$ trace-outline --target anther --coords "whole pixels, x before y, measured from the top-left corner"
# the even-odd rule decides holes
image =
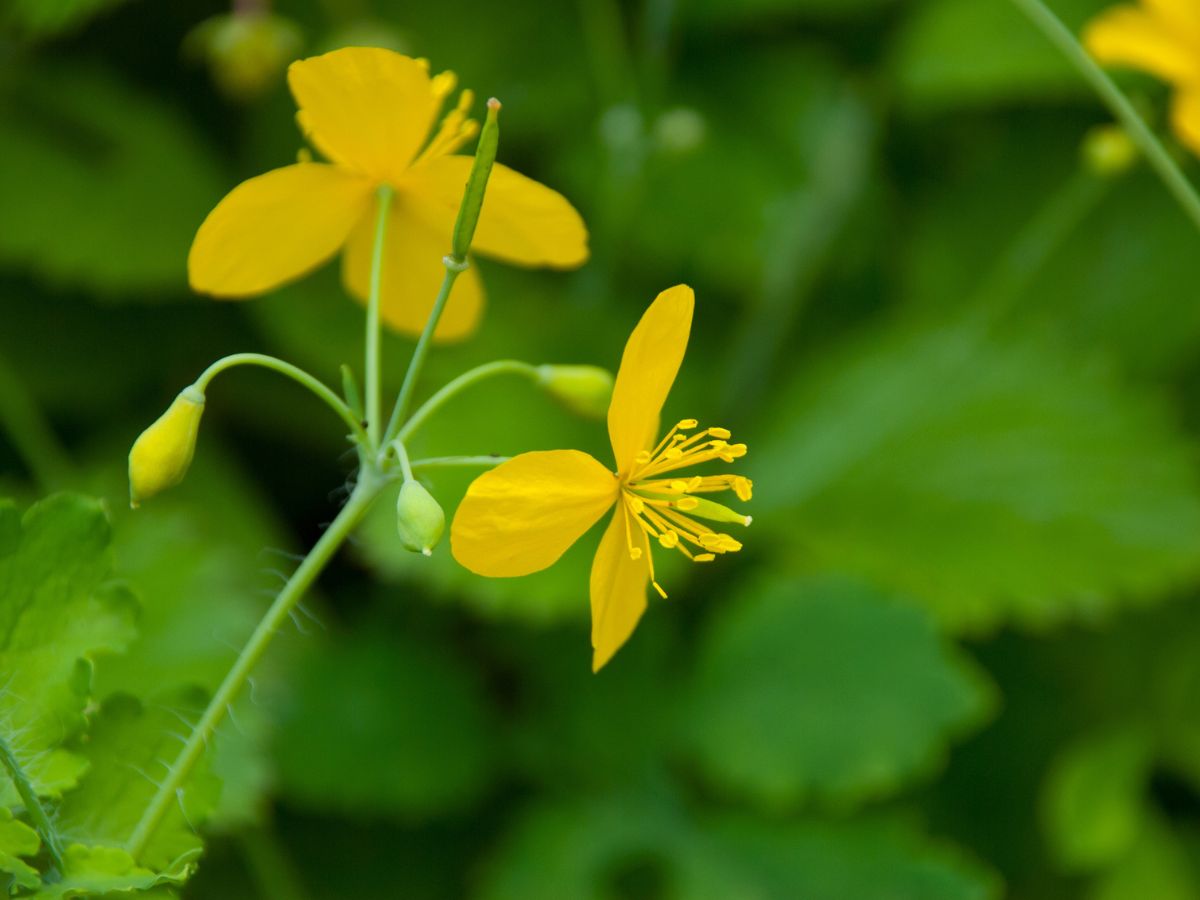
[[[696,428],[698,424],[698,420],[694,419],[684,419],[679,422],[676,427],[683,430],[692,429]]]
[[[711,553],[700,553],[702,554],[697,554],[693,557],[693,561],[702,563],[714,561],[715,555]]]
[[[696,509],[699,505],[699,502],[695,497],[685,496],[672,503],[676,508],[685,511]]]
[[[731,437],[731,433],[728,429],[717,427],[711,427],[707,430],[709,435],[717,438],[726,440]]]
[[[629,548],[630,556],[631,560],[639,560],[642,556],[642,548],[634,546]]]
[[[651,459],[651,453],[647,450],[643,450],[638,453],[635,458],[635,462],[639,465],[646,465]]]
[[[679,537],[677,533],[673,531],[666,531],[659,535],[658,539],[661,546],[667,549],[672,549],[678,545],[679,541]]]

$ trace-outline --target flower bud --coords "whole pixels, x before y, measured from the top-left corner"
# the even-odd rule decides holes
[[[184,53],[207,62],[216,85],[231,99],[242,101],[253,100],[281,80],[285,67],[298,53],[302,45],[301,31],[290,19],[267,12],[253,11],[217,15],[202,22],[187,35],[184,44]]]
[[[205,403],[205,393],[193,385],[180,392],[166,412],[138,437],[129,453],[130,507],[137,508],[141,502],[179,483],[185,476],[193,457],[199,426]]]
[[[1122,174],[1134,164],[1138,157],[1138,151],[1132,140],[1122,127],[1110,124],[1097,126],[1091,129],[1084,138],[1082,149],[1085,166],[1096,175],[1109,177]]]
[[[431,494],[416,480],[407,480],[402,484],[397,501],[397,523],[402,545],[408,550],[431,556],[432,550],[439,542],[443,534],[445,523],[444,511]]]
[[[606,416],[611,399],[614,383],[613,375],[603,368],[584,365],[543,365],[538,368],[537,383],[574,413],[589,417],[602,418]]]

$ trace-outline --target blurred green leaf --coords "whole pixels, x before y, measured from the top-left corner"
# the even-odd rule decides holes
[[[16,886],[26,888],[36,888],[41,884],[41,880],[36,870],[23,860],[39,853],[41,842],[36,831],[13,817],[12,811],[0,806],[0,872],[11,877],[12,883]]]
[[[0,501],[0,670],[4,675],[0,697],[0,737],[39,796],[57,796],[75,784],[88,762],[66,744],[85,727],[84,712],[91,693],[92,658],[121,650],[134,638],[137,604],[129,590],[111,580],[110,525],[98,500],[62,493],[32,506],[22,517],[13,503]],[[0,774],[0,806],[22,805],[15,788],[7,774]]]
[[[297,803],[324,810],[375,815],[383,813],[405,818],[424,818],[462,809],[478,798],[492,780],[496,733],[475,675],[444,646],[429,646],[413,637],[390,640],[369,630],[356,640],[339,639],[305,664],[281,710],[274,747],[283,791]]]
[[[36,38],[48,37],[79,27],[98,14],[122,3],[127,0],[7,0],[0,10],[0,25],[13,30],[20,36]]]
[[[1146,791],[1152,760],[1152,744],[1148,734],[1136,729],[1125,729],[1085,739],[1068,749],[1059,759],[1047,777],[1042,800],[1044,826],[1059,863],[1067,870],[1093,870],[1110,865],[1131,851],[1146,826]]]
[[[950,851],[932,846],[906,828],[878,823],[837,824],[814,821],[769,824],[741,818],[695,819],[674,803],[660,798],[611,794],[601,801],[580,800],[532,809],[503,840],[489,867],[484,870],[478,897],[484,900],[560,900],[603,900],[647,896],[667,896],[681,900],[726,900],[733,897],[757,898],[800,897],[810,900],[981,900],[998,895],[992,876]]]
[[[1009,0],[926,0],[911,5],[911,16],[900,32],[894,50],[892,71],[903,105],[922,114],[951,108],[1037,100],[1052,100],[1090,96],[1084,82],[1063,56]],[[1076,34],[1091,17],[1111,3],[1107,0],[1050,0],[1049,5]]]
[[[77,787],[65,795],[58,813],[57,827],[67,842],[122,850],[156,791],[160,778],[175,760],[182,743],[205,704],[205,696],[200,691],[186,691],[145,705],[127,694],[114,694],[105,700],[93,724],[85,752],[90,766]],[[215,807],[220,786],[203,761],[193,771],[138,860],[156,873],[173,869],[203,845],[196,831]]]
[[[128,293],[156,300],[185,291],[185,258],[195,230],[220,193],[221,181],[199,138],[176,109],[142,94],[103,68],[25,66],[0,85],[0,156],[6,162],[0,169],[0,264],[30,272],[55,287],[85,287],[107,297]]]
[[[1188,850],[1162,822],[1151,822],[1134,845],[1117,864],[1099,878],[1087,895],[1088,900],[1141,900],[1152,897],[1156,900],[1195,900],[1200,889],[1196,868],[1189,858]]]
[[[991,707],[991,688],[969,660],[943,643],[927,616],[866,586],[837,578],[768,583],[745,591],[713,617],[702,644],[686,722],[689,745],[706,775],[718,784],[772,807],[790,806],[810,796],[845,803],[885,794],[943,760],[947,741],[978,723]]]
[[[942,622],[954,628],[985,629],[1011,618],[1030,625],[1047,625],[1074,616],[1097,615],[1122,604],[1153,598],[1198,572],[1200,549],[1192,537],[1200,528],[1200,507],[1190,447],[1178,436],[1156,395],[1127,389],[1103,366],[1074,357],[1047,341],[991,336],[980,326],[960,324],[866,336],[778,393],[768,439],[757,442],[747,468],[759,484],[755,527],[776,528],[801,550],[802,565],[852,572],[892,586],[928,605]]]

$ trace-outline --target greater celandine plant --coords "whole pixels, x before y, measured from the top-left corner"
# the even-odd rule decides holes
[[[660,411],[683,360],[695,305],[691,289],[680,285],[663,292],[646,312],[626,345],[617,379],[599,367],[497,360],[455,377],[412,412],[415,386],[432,342],[464,337],[477,326],[483,303],[482,287],[469,262],[473,252],[520,264],[567,268],[586,261],[588,236],[580,216],[561,195],[497,163],[499,102],[491,99],[482,131],[468,116],[472,95],[466,90],[435,132],[432,126],[457,82],[452,72],[430,77],[426,62],[381,49],[349,48],[295,63],[288,70],[302,131],[327,163],[303,153],[299,162],[243,182],[222,201],[200,227],[189,258],[189,280],[196,290],[228,299],[253,296],[300,277],[341,251],[345,288],[366,304],[364,392],[347,365],[341,394],[287,361],[245,352],[215,361],[134,444],[128,461],[133,506],[182,481],[194,453],[207,387],[218,374],[238,365],[260,365],[289,377],[321,399],[341,419],[357,452],[358,470],[347,502],[280,591],[187,737],[126,845],[138,860],[197,764],[210,738],[286,618],[387,485],[400,481],[397,505],[398,539],[405,548],[429,556],[442,538],[446,518],[439,503],[416,478],[416,471],[441,466],[495,466],[471,485],[452,526],[452,551],[463,566],[488,577],[516,576],[546,568],[609,509],[616,509],[600,543],[591,574],[593,668],[599,670],[631,635],[645,609],[649,584],[666,596],[653,574],[652,543],[704,564],[742,547],[735,538],[704,523],[750,525],[750,518],[703,495],[731,490],[742,502],[751,499],[751,481],[735,474],[695,474],[692,467],[716,461],[731,463],[747,451],[722,428],[699,429],[696,419],[682,420],[658,440]],[[509,460],[471,455],[410,460],[407,446],[415,434],[455,393],[501,373],[524,375],[576,412],[607,418],[616,470],[578,451],[531,452]],[[402,386],[385,420],[381,401],[380,324],[418,336]],[[453,154],[479,133],[474,159]]]

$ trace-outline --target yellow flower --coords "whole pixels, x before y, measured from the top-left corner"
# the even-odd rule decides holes
[[[1200,4],[1193,0],[1140,0],[1139,4],[1120,5],[1104,12],[1089,24],[1084,35],[1084,42],[1094,57],[1102,63],[1128,66],[1148,72],[1166,81],[1175,88],[1171,115],[1172,127],[1178,137],[1195,153],[1200,154]]]
[[[395,189],[387,231],[381,297],[381,316],[391,328],[412,334],[421,333],[443,275],[442,257],[450,251],[450,238],[472,159],[452,154],[477,134],[477,123],[466,117],[473,96],[466,90],[434,134],[432,129],[446,99],[456,87],[456,76],[447,72],[431,78],[426,63],[383,49],[347,48],[291,64],[288,82],[299,107],[297,119],[307,138],[330,163],[303,161],[248,180],[229,193],[202,223],[188,257],[189,280],[194,290],[224,298],[245,298],[263,293],[306,274],[343,249],[342,275],[347,291],[361,300],[368,296],[378,187],[387,183]],[[473,247],[479,254],[526,266],[575,267],[587,259],[587,232],[579,215],[562,195],[498,163],[493,168]],[[483,290],[473,267],[459,277],[435,336],[445,341],[465,337],[476,326],[483,304]]]
[[[709,562],[717,555],[742,549],[739,541],[697,520],[748,525],[751,519],[700,495],[733,490],[740,500],[750,500],[752,484],[748,478],[725,474],[687,475],[681,470],[717,459],[728,463],[746,454],[746,445],[729,443],[730,432],[722,428],[699,429],[696,419],[682,420],[655,444],[661,409],[681,364],[689,336],[694,303],[692,289],[680,285],[664,291],[647,310],[626,345],[608,413],[608,430],[616,462],[615,473],[586,453],[569,449],[522,454],[474,480],[456,513],[451,532],[452,552],[458,561],[473,572],[490,577],[520,576],[547,568],[612,507],[616,508],[594,558],[590,581],[594,671],[603,666],[630,636],[646,607],[647,583],[667,597],[655,579],[651,543],[677,550],[695,562]]]

